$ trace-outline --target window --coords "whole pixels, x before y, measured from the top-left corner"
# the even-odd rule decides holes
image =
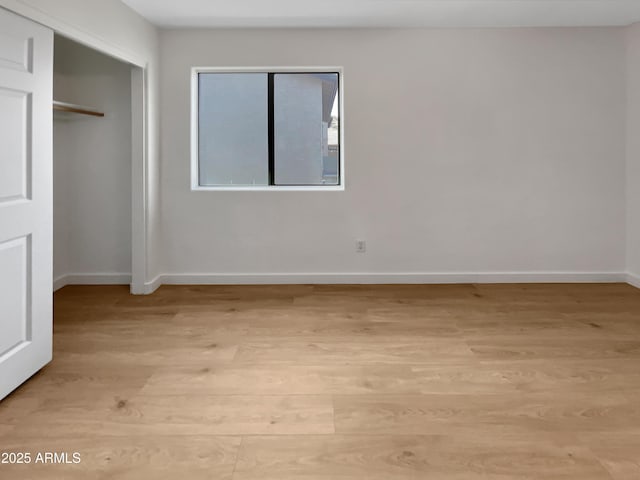
[[[341,149],[341,73],[339,68],[313,69],[264,69],[256,70],[193,68],[192,84],[192,188],[206,190],[229,189],[294,189],[333,190],[342,189],[344,180]]]

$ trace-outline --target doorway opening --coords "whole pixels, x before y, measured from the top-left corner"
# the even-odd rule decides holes
[[[142,121],[142,116],[134,108],[139,102],[144,90],[133,83],[142,76],[140,68],[112,57],[60,35],[56,34],[54,40],[54,72],[53,85],[54,103],[53,140],[54,239],[53,253],[54,291],[70,284],[131,284],[133,271],[132,198],[132,175],[136,150],[143,141],[136,136],[142,136],[143,125],[134,124]]]

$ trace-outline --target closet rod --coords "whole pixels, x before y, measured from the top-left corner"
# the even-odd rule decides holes
[[[91,108],[79,105],[57,101],[53,101],[53,110],[56,111],[75,113],[94,116],[100,117],[104,117],[106,115],[104,113]]]

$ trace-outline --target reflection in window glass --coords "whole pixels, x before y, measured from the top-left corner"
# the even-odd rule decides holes
[[[219,185],[267,185],[269,177],[268,172],[268,146],[267,73],[200,73],[199,78],[199,109],[198,126],[199,148],[199,184],[204,186]]]
[[[339,162],[338,73],[276,73],[274,77],[274,143],[275,185],[337,185],[339,176]]]

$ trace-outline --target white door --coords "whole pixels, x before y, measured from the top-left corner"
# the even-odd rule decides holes
[[[52,352],[52,91],[53,31],[0,8],[0,400],[8,394],[51,360]]]

